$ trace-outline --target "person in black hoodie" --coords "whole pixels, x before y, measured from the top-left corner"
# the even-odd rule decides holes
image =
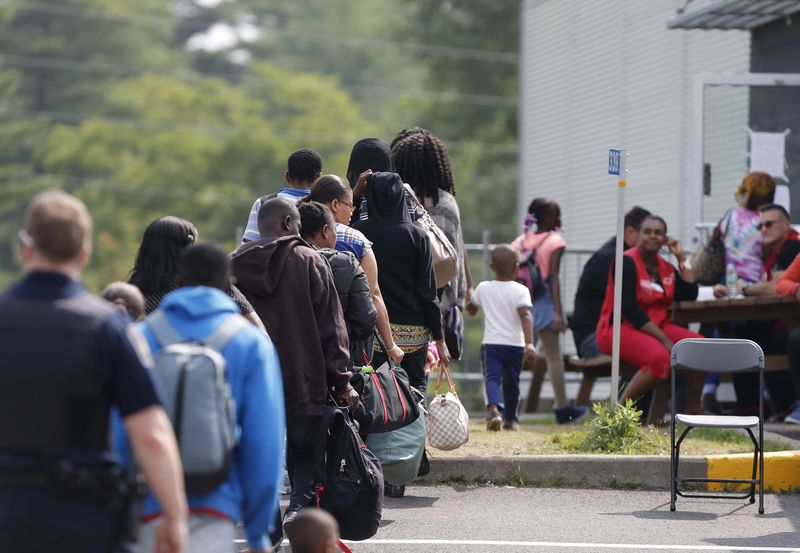
[[[298,206],[301,219],[301,236],[327,260],[331,267],[335,286],[339,296],[350,342],[350,367],[363,364],[366,349],[365,342],[374,332],[377,317],[377,313],[371,298],[370,288],[366,276],[354,254],[350,252],[340,252],[334,249],[336,242],[336,227],[332,212],[323,204],[313,201],[308,201]]]
[[[232,257],[233,271],[240,289],[249,300],[263,321],[278,352],[284,384],[289,470],[292,475],[292,493],[284,520],[289,521],[293,513],[313,502],[314,456],[319,427],[330,389],[354,412],[360,399],[349,383],[350,375],[348,370],[349,348],[346,326],[330,270],[326,262],[299,237],[300,217],[295,205],[282,197],[265,201],[258,213],[258,225],[261,239],[241,246]]]
[[[406,352],[401,366],[408,374],[411,385],[425,393],[425,367],[428,341],[434,339],[443,364],[447,365],[450,358],[444,342],[441,318],[436,291],[436,283],[429,240],[424,231],[412,223],[405,198],[406,192],[401,177],[395,173],[378,172],[369,176],[365,192],[369,210],[369,218],[353,225],[371,241],[381,271],[378,278],[387,308],[395,342]],[[373,366],[379,366],[386,361],[386,354],[377,346],[373,361]]]

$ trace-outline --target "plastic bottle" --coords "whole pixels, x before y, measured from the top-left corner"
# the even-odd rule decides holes
[[[726,267],[726,274],[725,283],[728,290],[728,297],[734,297],[738,296],[739,292],[738,287],[738,276],[735,267],[732,263],[728,263]]]

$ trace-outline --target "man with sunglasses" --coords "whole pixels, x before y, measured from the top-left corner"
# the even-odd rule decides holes
[[[758,282],[743,286],[742,295],[751,297],[776,295],[776,283],[800,251],[800,235],[792,228],[788,211],[782,206],[772,202],[759,207],[759,222],[757,226],[763,241],[763,258],[764,277]],[[734,322],[734,332],[737,338],[751,339],[759,344],[766,354],[778,355],[787,354],[787,326],[784,320],[772,320],[768,321],[748,321]],[[792,386],[785,373],[767,373],[766,380],[774,410],[779,414],[788,412],[794,400]],[[758,404],[756,375],[751,373],[734,374],[734,386],[737,398],[737,414],[748,414],[757,408]],[[724,285],[717,285],[714,291],[716,297],[725,297],[728,291]]]

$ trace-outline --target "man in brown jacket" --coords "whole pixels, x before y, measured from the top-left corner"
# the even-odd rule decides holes
[[[313,463],[321,419],[329,393],[336,396],[354,410],[360,399],[349,383],[350,374],[347,370],[349,355],[348,335],[340,304],[329,267],[319,254],[299,237],[300,217],[295,205],[282,197],[265,201],[258,213],[258,225],[261,239],[243,245],[233,254],[233,271],[239,288],[249,300],[262,320],[278,352],[283,377],[286,408],[287,441],[292,478],[292,493],[285,517],[312,502],[314,471]]]

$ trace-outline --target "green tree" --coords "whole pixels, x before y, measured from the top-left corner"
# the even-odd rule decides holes
[[[306,131],[312,136],[321,129],[370,129],[349,97],[329,79],[310,74],[299,74],[301,87],[327,91],[323,98],[307,97],[305,102],[298,101],[296,85],[274,86],[278,82],[289,83],[286,72],[263,63],[256,68],[266,84],[249,92],[215,79],[198,79],[192,84],[153,74],[124,80],[111,88],[101,116],[86,120],[78,125],[56,124],[34,152],[34,161],[47,175],[64,175],[60,184],[80,196],[90,208],[97,224],[95,261],[87,278],[94,286],[125,277],[132,264],[144,226],[157,217],[170,214],[187,218],[197,225],[202,238],[220,241],[233,248],[236,228],[244,224],[253,198],[278,188],[288,154],[302,144]],[[330,151],[347,151],[350,141],[342,135],[331,133],[313,142]],[[280,128],[286,118],[299,133],[290,137]]]
[[[419,116],[420,122],[444,138],[453,137],[470,144],[465,147],[450,147],[466,240],[479,241],[482,229],[492,230],[494,241],[508,241],[517,231],[516,212],[517,154],[516,148],[518,111],[516,98],[518,93],[519,0],[497,2],[490,0],[404,0],[403,4],[412,8],[405,38],[418,42],[456,48],[452,56],[431,56],[421,52],[416,55],[417,61],[426,68],[426,81],[429,87],[474,96],[475,105],[449,103],[423,104]]]
[[[175,31],[168,3],[158,0],[139,0],[136,4],[137,12],[148,16],[147,24],[132,24],[128,18],[114,16],[131,8],[127,0],[66,0],[56,4],[12,2],[3,7],[0,49],[3,66],[22,69],[22,82],[14,103],[16,108],[36,111],[49,110],[69,111],[92,106],[102,100],[109,86],[125,75],[138,72],[140,67],[174,69],[186,65],[185,53],[169,47]]]

